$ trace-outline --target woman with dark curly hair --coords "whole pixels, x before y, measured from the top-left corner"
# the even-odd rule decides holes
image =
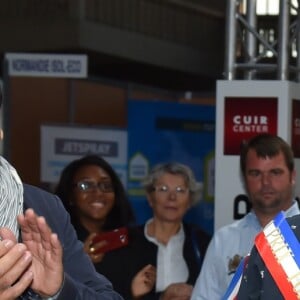
[[[135,220],[133,212],[122,183],[118,176],[109,163],[99,156],[95,155],[89,155],[73,161],[63,169],[62,173],[55,192],[61,199],[66,209],[69,213],[71,217],[71,221],[77,232],[78,237],[84,244],[84,249],[94,263],[102,262],[109,253],[104,254],[100,248],[105,246],[105,242],[93,244],[94,237],[98,234],[116,229],[121,227],[133,225]]]

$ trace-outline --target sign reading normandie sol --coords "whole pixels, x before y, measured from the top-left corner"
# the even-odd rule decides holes
[[[5,58],[8,63],[8,74],[11,76],[27,76],[50,77],[78,78],[87,78],[87,71],[88,59],[87,55],[79,54],[46,54],[24,53],[6,53]]]
[[[225,97],[225,107],[224,130],[224,155],[239,155],[241,146],[243,141],[247,140],[253,136],[258,134],[265,133],[277,134],[277,121],[278,99],[275,97]]]

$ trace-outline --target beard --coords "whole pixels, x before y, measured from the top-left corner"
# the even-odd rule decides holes
[[[282,206],[283,202],[281,198],[276,197],[271,201],[264,201],[264,199],[262,198],[256,198],[253,202],[252,200],[252,205],[261,211],[265,212],[274,211],[275,209],[279,211]]]
[[[285,205],[286,206],[288,201],[291,201],[291,196],[284,193],[279,193],[273,190],[268,189],[268,190],[265,189],[251,195],[250,199],[253,207],[263,213],[271,213],[278,212],[281,210],[285,209]]]

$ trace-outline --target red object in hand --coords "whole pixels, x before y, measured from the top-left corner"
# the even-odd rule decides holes
[[[107,243],[98,249],[97,248],[92,252],[96,254],[99,253],[103,253],[119,248],[123,247],[127,245],[128,245],[128,230],[126,227],[122,227],[111,231],[104,232],[100,234],[99,234],[93,238],[92,245],[89,247],[94,247],[95,244],[99,242],[105,241]]]

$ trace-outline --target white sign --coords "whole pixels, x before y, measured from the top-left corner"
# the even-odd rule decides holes
[[[41,181],[47,183],[57,183],[59,179],[62,169],[69,163],[74,160],[89,154],[97,154],[110,163],[119,176],[125,187],[127,184],[127,130],[108,129],[85,127],[57,126],[41,125]]]
[[[240,163],[238,154],[225,154],[225,137],[224,128],[227,122],[225,114],[225,103],[226,97],[251,97],[253,100],[253,106],[258,106],[264,114],[262,107],[262,101],[257,102],[254,98],[273,97],[278,99],[277,120],[277,134],[290,144],[291,140],[292,125],[291,118],[291,101],[294,99],[300,99],[300,88],[299,83],[285,81],[251,80],[232,80],[234,81],[219,80],[217,83],[217,100],[216,123],[217,127],[216,136],[216,170],[215,193],[215,230],[234,221],[235,200],[243,200],[243,195],[246,194],[242,180],[240,176]],[[297,174],[300,174],[300,159],[295,157],[295,166]],[[300,186],[298,183],[295,188],[296,195],[300,196]],[[246,207],[241,206],[240,214],[243,215],[246,211]],[[235,137],[233,134],[230,141],[235,142]],[[241,201],[242,204],[246,202]]]
[[[76,78],[87,78],[87,55],[57,54],[40,54],[18,53],[8,53],[4,55],[8,63],[8,74],[11,76],[24,76],[53,77]]]

